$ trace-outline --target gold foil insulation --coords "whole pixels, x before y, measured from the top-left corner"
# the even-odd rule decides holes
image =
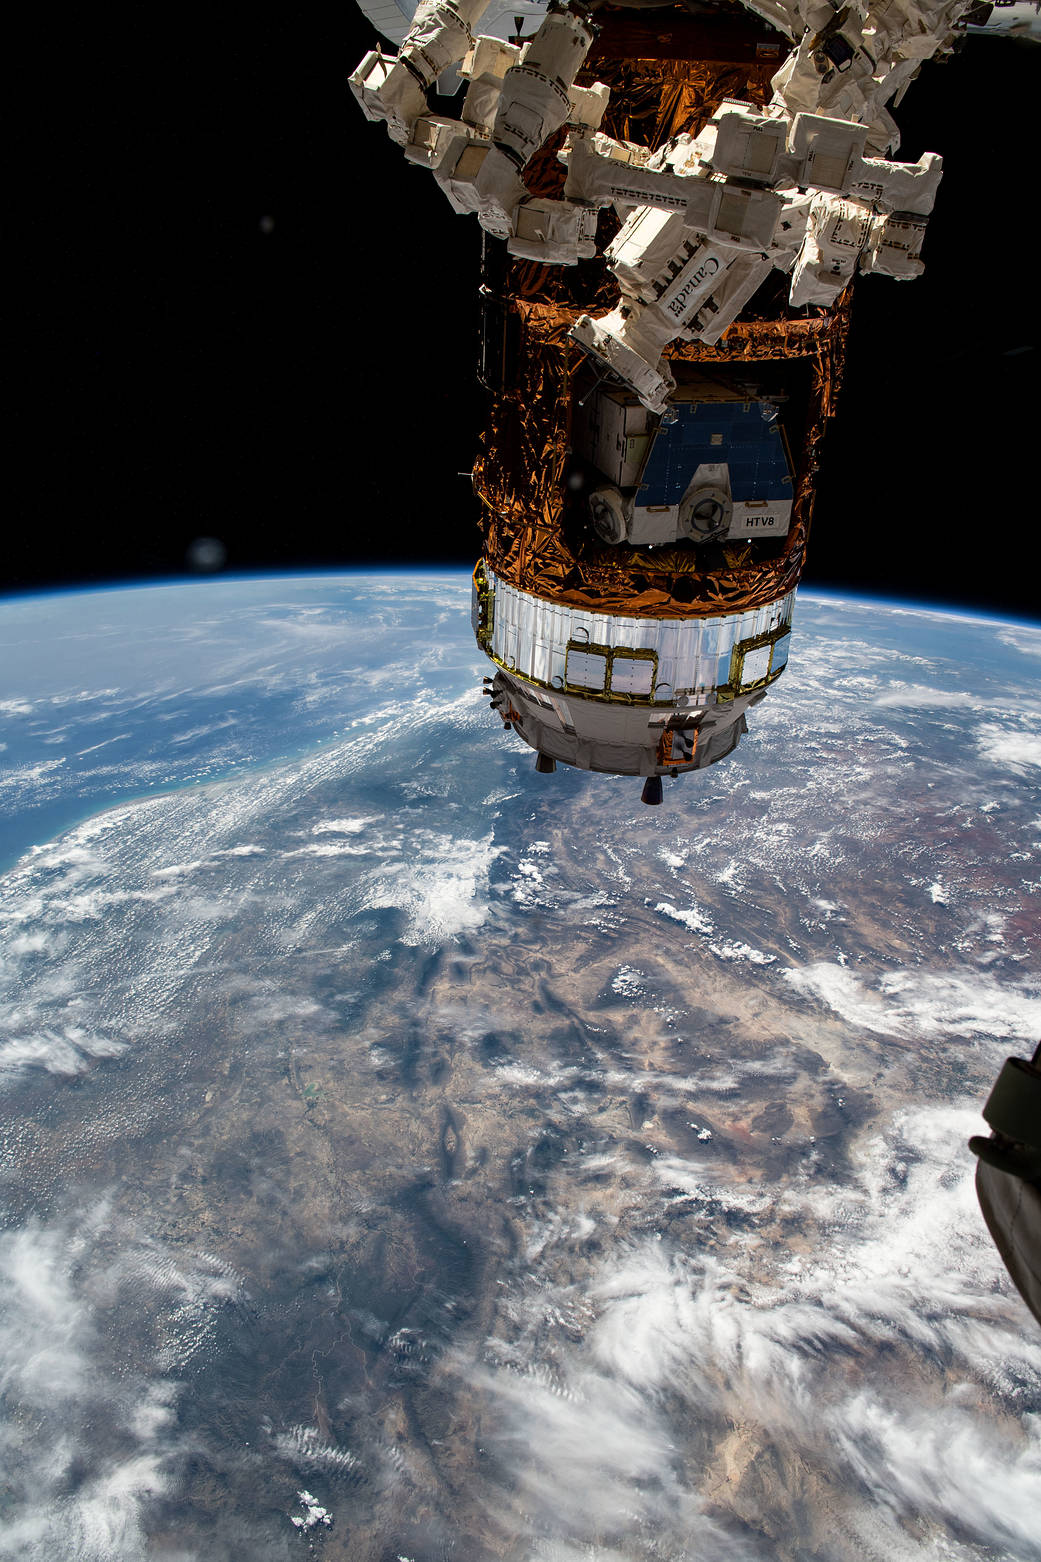
[[[573,376],[586,360],[566,335],[581,310],[513,297],[507,301],[519,324],[515,369],[508,391],[494,399],[474,474],[475,490],[481,500],[485,558],[495,574],[524,592],[596,611],[655,618],[708,616],[762,607],[796,587],[803,568],[821,440],[837,394],[846,340],[848,309],[844,304],[828,316],[735,322],[716,345],[674,343],[667,355],[669,363],[730,364],[800,358],[811,361],[812,380],[804,449],[793,453],[797,466],[790,530],[778,557],[757,560],[755,544],[739,542],[724,545],[724,566],[706,570],[702,551],[688,543],[648,551],[602,543],[590,530],[566,523],[569,428]]]
[[[611,96],[600,130],[614,138],[648,146],[653,152],[668,140],[683,133],[696,134],[724,99],[735,99],[763,106],[771,97],[771,78],[781,62],[781,50],[765,50],[750,37],[740,43],[732,30],[730,40],[680,13],[667,36],[653,33],[632,13],[612,13],[611,23],[596,41],[576,82],[584,87],[601,80],[610,88]],[[656,57],[656,50],[672,48],[697,50],[697,59]],[[713,58],[711,52],[746,56],[742,58]]]
[[[710,570],[705,552],[688,543],[652,550],[606,545],[575,519],[581,506],[567,491],[572,384],[579,373],[583,392],[593,384],[589,365],[566,335],[580,313],[607,313],[618,301],[618,286],[600,258],[570,268],[512,261],[500,297],[516,328],[505,389],[494,397],[473,476],[481,503],[485,558],[495,574],[523,591],[592,610],[648,617],[711,616],[765,606],[793,589],[802,574],[822,435],[838,391],[848,320],[848,294],[833,311],[793,311],[777,300],[765,308],[779,318],[738,320],[715,345],[674,342],[664,358],[674,366],[748,364],[766,360],[810,359],[812,377],[803,448],[792,452],[796,466],[789,536],[766,558],[755,543],[727,543]],[[763,42],[763,25],[745,12],[716,13],[707,21],[677,8],[664,23],[661,16],[605,6],[596,14],[602,29],[578,78],[580,85],[604,81],[612,92],[602,128],[608,134],[655,148],[680,133],[696,134],[726,97],[764,104],[782,55],[779,44]],[[560,196],[565,172],[558,158],[563,131],[539,152],[524,174],[531,195]],[[612,210],[601,213],[597,251],[602,251],[619,226]],[[754,298],[746,314],[762,313]]]

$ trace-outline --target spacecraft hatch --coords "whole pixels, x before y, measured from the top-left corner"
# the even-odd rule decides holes
[[[556,0],[505,5],[489,0],[365,0],[362,8],[397,53],[374,47],[349,79],[365,117],[384,126],[411,165],[429,171],[456,213],[475,215],[482,231],[480,366],[489,406],[473,474],[484,546],[473,579],[473,633],[494,667],[485,690],[502,722],[535,750],[540,772],[564,765],[644,778],[644,801],[661,801],[661,778],[703,768],[733,753],[747,727],[747,714],[785,671],[795,597],[805,558],[822,439],[841,381],[853,277],[866,270],[907,281],[922,273],[921,244],[943,167],[937,154],[897,162],[898,131],[886,105],[906,90],[924,60],[951,50],[967,27],[984,27],[992,8],[963,0],[866,0],[856,9],[818,0]]]

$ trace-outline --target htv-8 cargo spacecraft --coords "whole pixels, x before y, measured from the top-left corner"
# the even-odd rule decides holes
[[[984,26],[991,8],[958,0],[590,0],[516,0],[423,0],[411,15],[411,0],[364,0],[363,10],[399,52],[374,48],[349,80],[366,117],[382,123],[410,162],[428,169],[456,212],[475,214],[483,232],[480,377],[489,394],[488,417],[474,469],[484,543],[473,586],[473,630],[496,671],[485,683],[498,716],[535,750],[540,771],[569,765],[644,778],[644,801],[660,802],[663,778],[702,768],[731,754],[746,729],[746,713],[781,675],[788,657],[795,592],[803,568],[822,438],[841,380],[852,280],[859,269],[907,280],[921,273],[921,243],[942,171],[938,155],[894,162],[900,134],[885,105],[903,93],[924,60],[949,50],[967,25]]]

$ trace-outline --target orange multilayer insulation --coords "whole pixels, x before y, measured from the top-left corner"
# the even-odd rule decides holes
[[[594,381],[587,358],[566,334],[581,313],[610,309],[618,298],[615,282],[599,258],[568,269],[511,261],[500,296],[512,334],[512,371],[492,402],[473,477],[481,503],[484,558],[496,576],[521,590],[588,610],[657,618],[710,616],[755,608],[777,600],[797,585],[803,569],[821,441],[839,389],[848,325],[848,292],[833,310],[773,303],[770,317],[738,320],[714,343],[674,341],[664,358],[679,381],[685,364],[711,371],[769,361],[807,359],[811,376],[803,448],[792,452],[796,468],[792,520],[782,552],[765,560],[752,543],[730,542],[710,570],[691,544],[642,550],[605,544],[588,529],[567,524],[567,485],[572,397]],[[725,98],[765,103],[778,54],[743,31],[730,37],[679,13],[668,35],[652,34],[635,13],[609,12],[578,82],[606,81],[612,92],[603,128],[611,136],[655,147],[681,133],[697,134]],[[526,182],[532,194],[557,195],[563,185],[558,136],[527,169]],[[604,213],[597,248],[610,241],[612,217]],[[705,59],[714,50],[732,57]]]

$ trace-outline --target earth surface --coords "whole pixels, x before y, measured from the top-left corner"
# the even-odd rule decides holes
[[[1004,1056],[1030,1053],[1041,1030],[1038,905],[1041,882],[1041,628],[858,601],[799,598],[791,662],[730,760],[667,786],[663,808],[642,807],[637,782],[564,770],[546,778],[482,703],[464,574],[399,574],[228,581],[27,598],[0,603],[0,991],[2,1151],[0,1158],[0,1556],[55,1562],[192,1562],[703,1559],[707,1562],[1022,1559],[1041,1557],[1041,1334],[1007,1278],[978,1214],[966,1141]]]

